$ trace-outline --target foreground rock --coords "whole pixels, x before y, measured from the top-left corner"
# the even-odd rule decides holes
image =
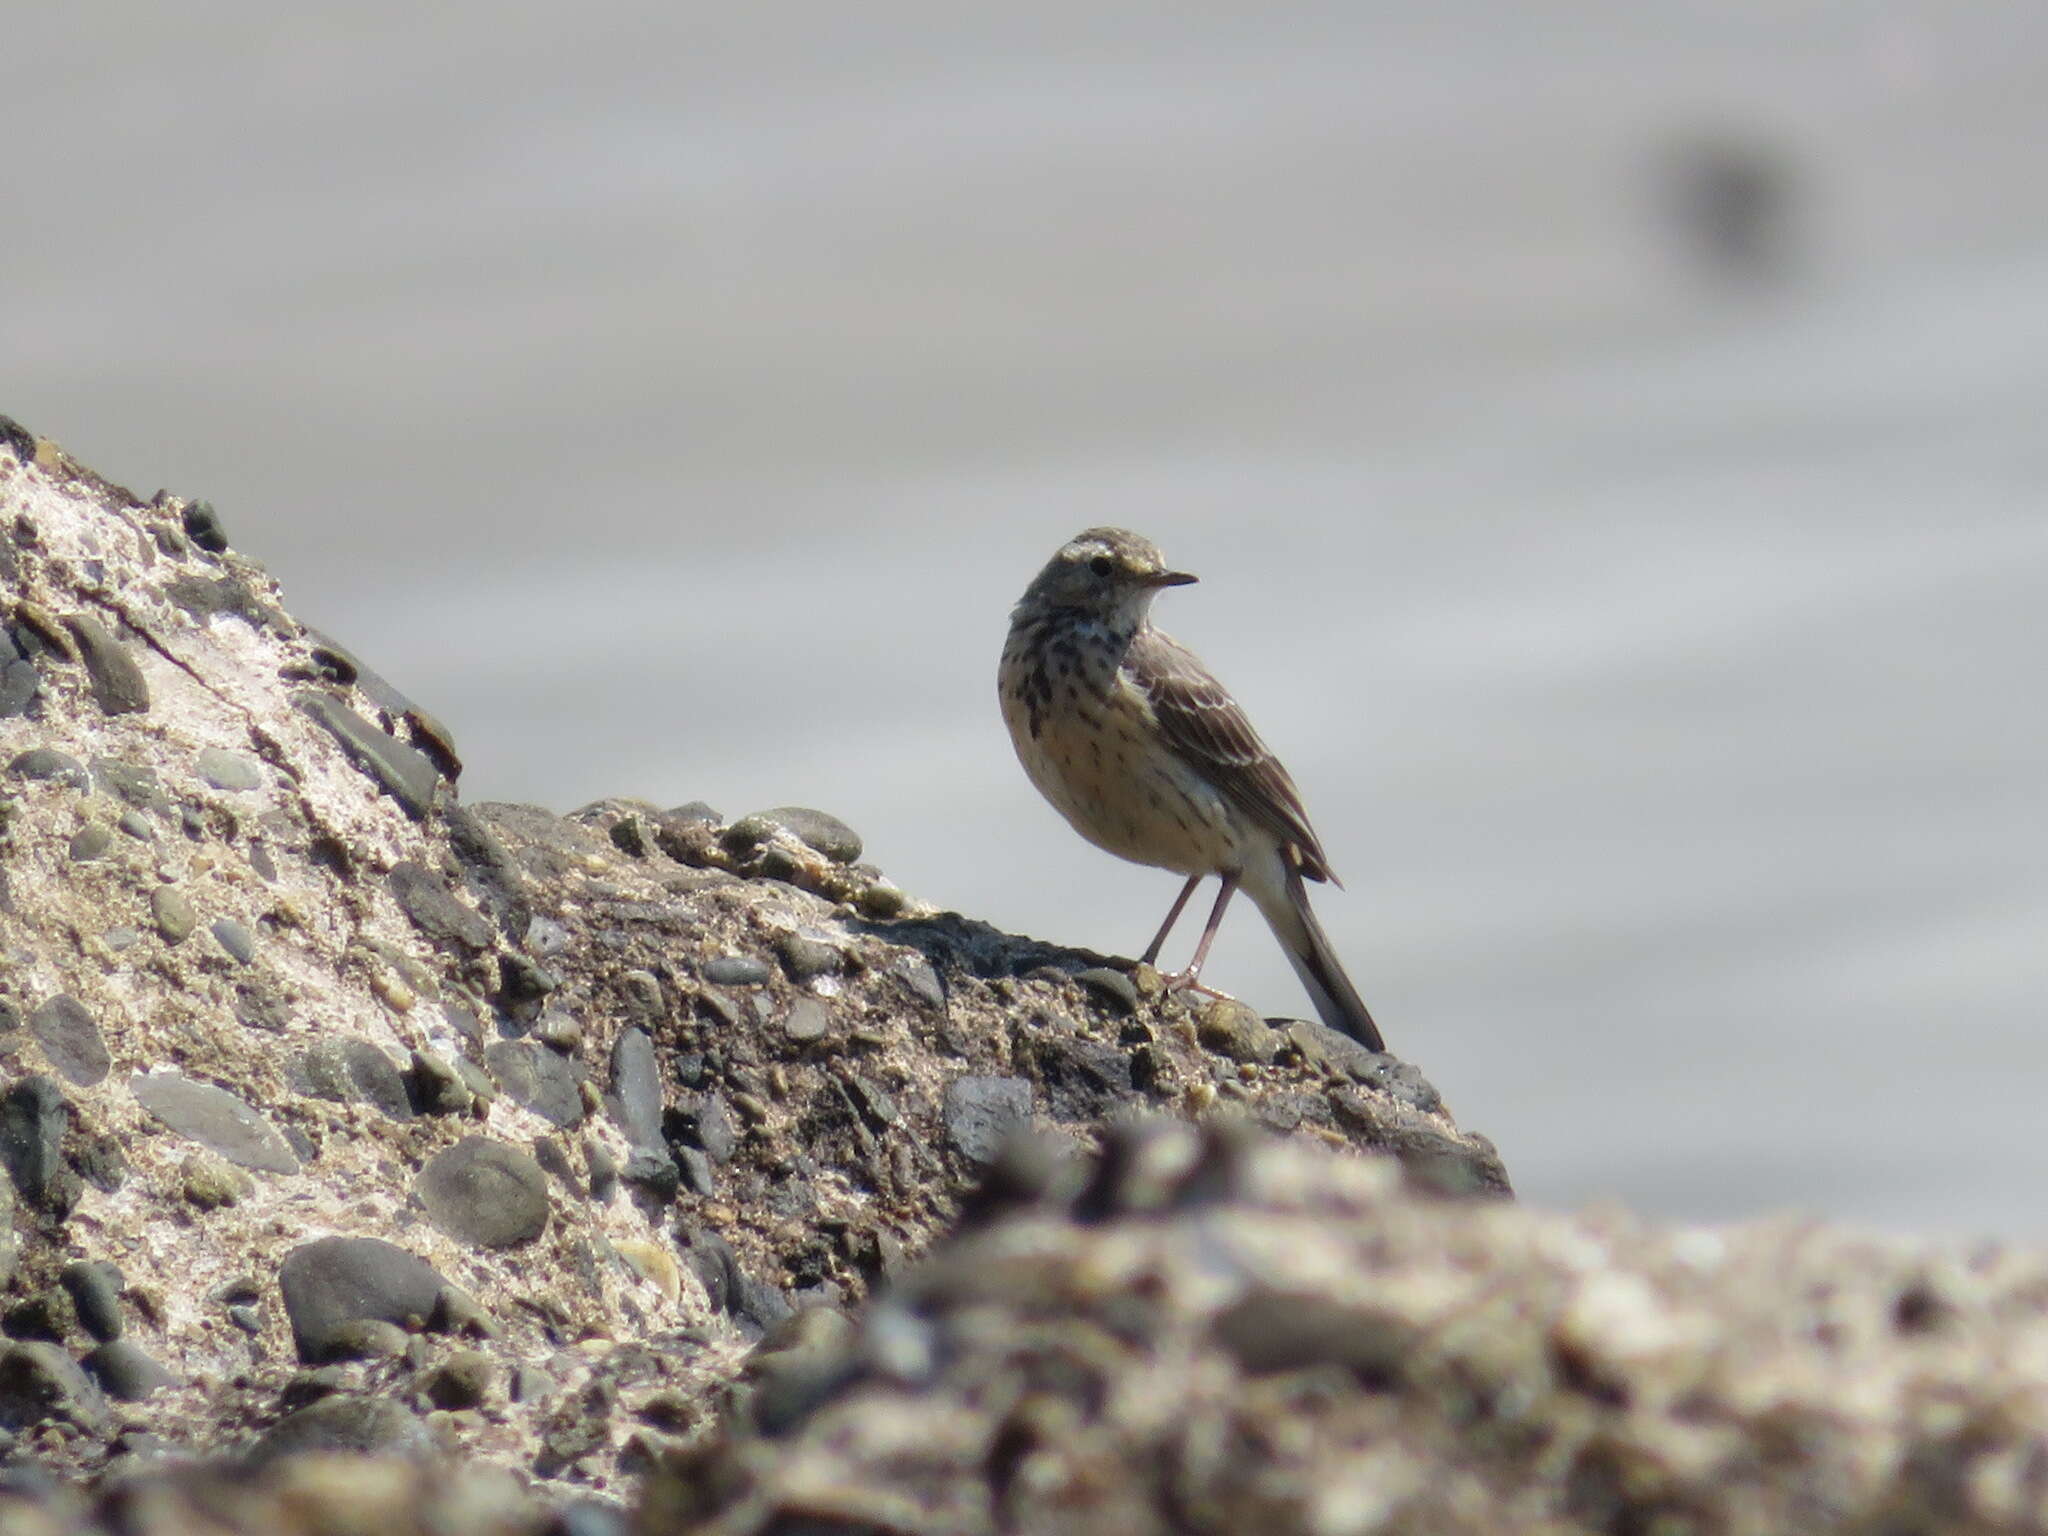
[[[804,1309],[853,1307],[936,1239],[1009,1133],[1026,1124],[1083,1146],[1118,1114],[1228,1114],[1330,1147],[1392,1153],[1435,1189],[1505,1193],[1491,1146],[1459,1133],[1419,1074],[1311,1024],[1264,1020],[1233,1004],[1192,1012],[1144,968],[1018,938],[919,905],[865,863],[854,832],[822,813],[787,806],[743,817],[609,800],[565,818],[529,807],[460,805],[456,749],[441,725],[339,646],[294,622],[263,572],[234,554],[212,509],[165,495],[144,503],[0,423],[0,1156],[15,1238],[0,1250],[0,1457],[60,1479],[91,1479],[171,1454],[277,1459],[321,1448],[507,1468],[558,1496],[623,1501],[637,1472],[710,1428],[754,1341]]]
[[[1159,1127],[1121,1132],[1094,1166],[1014,1152],[985,1210],[929,1263],[842,1332],[788,1330],[756,1352],[749,1397],[726,1430],[652,1480],[638,1527],[643,1536],[862,1536],[887,1532],[1349,1536],[1353,1533],[1980,1533],[2048,1531],[2048,1265],[2039,1257],[1863,1239],[1784,1222],[1728,1232],[1654,1233],[1620,1216],[1568,1219],[1497,1203],[1418,1198],[1391,1163],[1332,1157],[1231,1131]]]

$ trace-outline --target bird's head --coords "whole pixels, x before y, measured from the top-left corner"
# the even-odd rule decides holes
[[[1019,613],[1055,609],[1074,610],[1113,626],[1142,623],[1152,597],[1162,588],[1196,582],[1196,576],[1168,568],[1158,548],[1150,540],[1124,529],[1101,527],[1083,531],[1060,548],[1032,582],[1019,604]]]

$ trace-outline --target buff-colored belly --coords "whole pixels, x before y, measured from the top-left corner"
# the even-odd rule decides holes
[[[1132,727],[1130,713],[1108,708],[1103,700],[1071,692],[1043,717],[1035,738],[1022,708],[1005,704],[1005,714],[1020,761],[1036,787],[1083,837],[1121,858],[1190,875],[1242,868],[1247,852],[1236,830],[1240,819],[1219,793],[1163,746]]]

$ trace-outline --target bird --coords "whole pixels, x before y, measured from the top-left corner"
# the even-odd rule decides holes
[[[1142,959],[1151,965],[1202,879],[1217,876],[1221,887],[1189,965],[1168,984],[1206,992],[1199,975],[1231,898],[1241,887],[1260,910],[1326,1024],[1383,1053],[1384,1039],[1309,905],[1306,882],[1338,882],[1290,775],[1254,729],[1242,708],[1197,656],[1151,623],[1150,606],[1161,590],[1195,583],[1195,575],[1170,568],[1155,543],[1126,529],[1097,526],[1064,543],[1028,586],[1012,612],[998,674],[998,695],[1017,756],[1034,786],[1083,838],[1120,858],[1182,874],[1187,880]]]

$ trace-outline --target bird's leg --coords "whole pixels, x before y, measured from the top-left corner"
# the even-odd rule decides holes
[[[1225,872],[1222,876],[1219,892],[1194,954],[1187,968],[1167,979],[1169,987],[1195,990],[1209,996],[1228,999],[1228,995],[1199,985],[1199,976],[1228,904],[1239,883],[1239,875]],[[1183,896],[1183,902],[1193,887],[1192,881]]]
[[[1149,965],[1155,963],[1171,930],[1203,877],[1198,874],[1190,877],[1171,907],[1160,929],[1142,956],[1141,963]]]

